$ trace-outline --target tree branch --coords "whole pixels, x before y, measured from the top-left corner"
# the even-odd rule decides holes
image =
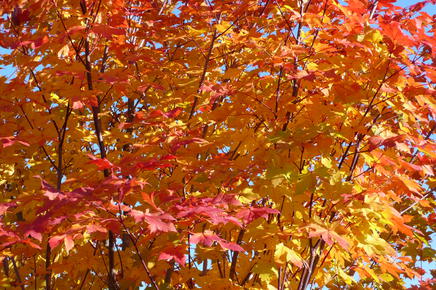
[[[194,98],[194,99],[189,116],[188,120],[190,120],[192,117],[195,111],[198,101],[198,94],[202,93],[202,88],[205,78],[208,69],[209,63],[216,38],[217,32],[216,28],[212,35],[211,40],[208,51],[203,68],[203,70],[199,83],[197,94]]]

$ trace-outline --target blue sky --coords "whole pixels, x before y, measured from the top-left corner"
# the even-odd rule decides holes
[[[410,0],[400,0],[396,2],[396,5],[405,7],[413,5],[422,1]],[[430,15],[435,14],[436,10],[436,5],[434,4],[427,4],[423,11],[425,11],[430,14]]]

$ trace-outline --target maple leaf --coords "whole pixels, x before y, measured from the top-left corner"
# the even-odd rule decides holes
[[[236,243],[228,242],[222,239],[212,232],[212,231],[207,230],[202,233],[197,233],[191,234],[190,238],[190,242],[194,244],[202,244],[207,247],[211,247],[215,241],[216,242],[223,248],[223,249],[235,251],[244,251],[244,249]]]
[[[64,240],[65,236],[66,235],[56,235],[58,236],[54,236],[50,238],[49,243],[50,247],[53,249],[55,248]]]
[[[413,40],[412,40],[407,36],[402,31],[400,23],[396,21],[390,21],[388,22],[380,22],[380,27],[382,28],[381,32],[391,39],[394,43],[399,43],[397,44],[408,46],[413,44]]]
[[[110,25],[104,25],[96,23],[94,23],[91,29],[91,31],[97,34],[101,34],[103,36],[109,39],[112,38],[113,35],[122,35],[125,33],[123,29],[109,26]]]
[[[7,203],[1,203],[0,206],[0,216],[5,214],[8,210],[10,208],[16,207],[18,205],[14,202],[11,202]]]
[[[403,8],[393,0],[301,1],[87,1],[28,1],[10,0],[1,2],[0,15],[0,67],[0,251],[4,287],[45,288],[139,288],[145,283],[152,288],[250,288],[308,289],[312,287],[378,288],[402,286],[404,277],[419,278],[416,261],[432,258],[429,247],[434,227],[434,167],[436,163],[434,90],[430,84],[435,77],[434,56],[433,17],[423,9],[429,0]]]
[[[20,242],[26,244],[35,249],[40,250],[42,249],[39,245],[34,243],[28,239],[23,239],[25,240],[21,240]]]
[[[287,247],[282,243],[276,245],[274,256],[275,263],[276,262],[280,264],[285,264],[289,261],[295,265],[299,268],[303,268],[303,264],[306,264],[299,254]]]
[[[240,222],[235,218],[227,216],[224,211],[220,209],[213,206],[209,206],[197,205],[193,204],[190,208],[176,207],[180,210],[177,215],[177,217],[184,218],[188,217],[193,218],[197,217],[202,216],[206,217],[212,224],[225,224],[228,222],[232,222],[239,226],[240,226]]]
[[[190,242],[194,244],[202,244],[208,247],[212,246],[212,244],[216,241],[220,240],[220,239],[217,235],[210,231],[206,231],[203,233],[196,233],[192,234],[190,238]]]
[[[407,136],[403,135],[399,135],[387,138],[386,139],[378,136],[373,136],[368,139],[369,147],[368,151],[371,151],[381,146],[385,146],[386,148],[390,148],[395,146],[399,146],[402,150],[409,150],[408,147],[403,143],[407,138]],[[406,149],[402,149],[405,147],[406,146]]]
[[[46,35],[43,36],[38,38],[34,40],[26,40],[12,44],[11,47],[12,49],[16,49],[16,48],[29,46],[32,49],[37,49],[39,48],[48,42],[48,36]]]
[[[159,260],[165,260],[169,261],[173,260],[179,264],[179,265],[183,266],[185,265],[186,257],[185,253],[186,251],[185,247],[181,246],[177,246],[179,247],[169,247],[163,250],[159,255],[158,261]]]
[[[44,190],[45,190],[44,196],[48,197],[50,201],[51,200],[55,200],[58,196],[61,193],[54,188],[49,185],[49,184],[42,180],[43,187],[41,188]]]
[[[67,253],[69,253],[69,252],[74,246],[74,242],[71,236],[69,235],[65,235],[64,240],[65,250],[66,248]]]
[[[342,248],[347,249],[349,248],[349,242],[334,231],[333,230],[324,228],[316,224],[311,224],[306,227],[309,229],[309,238],[314,237],[320,237],[330,246],[336,243],[342,247]]]
[[[97,166],[98,170],[102,170],[114,168],[115,166],[105,158],[97,158],[94,156],[90,154],[88,156],[91,160],[87,163],[91,164],[95,164]]]
[[[91,225],[87,225],[86,230],[87,228],[87,232],[92,233],[98,232],[105,233],[107,232],[107,229],[98,224],[89,224]]]
[[[146,192],[141,192],[141,194],[143,198],[144,201],[150,205],[156,210],[159,210],[154,201],[154,197],[155,193],[154,192],[150,194],[144,193]]]
[[[16,137],[12,136],[10,137],[0,137],[0,140],[2,144],[3,148],[5,148],[13,145],[18,142],[19,143],[25,146],[30,146],[30,144],[26,142],[19,140]]]
[[[217,241],[220,246],[224,249],[240,252],[245,251],[242,247],[235,243],[229,242],[227,242],[221,239]]]
[[[161,169],[166,168],[173,167],[173,165],[169,163],[163,163],[156,159],[154,159],[144,162],[139,162],[135,164],[135,168],[136,167],[140,169],[150,170]],[[171,158],[169,159],[162,159],[165,160],[170,160]]]
[[[164,213],[146,213],[136,210],[131,210],[129,214],[135,219],[135,222],[144,222],[148,223],[148,228],[150,231],[150,233],[163,232],[171,232],[169,231],[175,232],[177,231],[172,221],[176,220],[170,214]]]
[[[180,115],[183,111],[183,109],[179,107],[176,108],[168,112],[163,114],[165,117],[170,118],[175,118]]]
[[[270,214],[278,214],[279,212],[278,210],[269,208],[257,208],[251,207],[249,208],[245,208],[240,210],[236,215],[236,217],[242,220],[245,224],[249,224],[255,220],[262,217],[266,219]]]
[[[204,145],[208,143],[207,140],[205,140],[201,138],[191,138],[193,139],[183,140],[179,140],[172,142],[171,146],[171,150],[172,154],[175,154],[180,147],[193,143],[198,143],[196,144]]]
[[[371,151],[377,148],[383,144],[384,139],[381,137],[377,136],[373,136],[368,139],[369,147],[369,149],[367,150]]]
[[[48,228],[51,221],[51,213],[39,216],[34,220],[23,228],[24,234],[25,237],[30,236],[34,238],[39,241],[42,241],[43,234],[46,229]]]
[[[16,26],[21,26],[19,25],[23,24],[29,20],[30,20],[30,10],[28,9],[23,9],[19,7],[15,7],[11,15],[11,19],[12,23]]]
[[[64,235],[59,235],[51,237],[49,241],[49,244],[52,249],[56,248],[59,245],[63,242],[65,247],[66,252],[69,253],[69,252],[74,246],[74,242],[72,236],[68,234],[62,234]]]
[[[421,192],[421,188],[419,184],[418,184],[413,180],[407,177],[408,176],[400,175],[400,174],[395,177],[398,179],[402,182],[407,189],[415,193],[419,193],[418,194]]]

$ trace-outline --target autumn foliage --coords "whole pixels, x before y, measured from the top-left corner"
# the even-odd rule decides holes
[[[393,0],[227,0],[0,0],[0,64],[3,68],[0,79],[0,286],[27,289],[133,289],[141,286],[153,289],[305,289],[311,286],[404,289],[406,277],[419,279],[425,272],[416,261],[430,261],[436,253],[429,245],[435,229],[434,167],[436,159],[434,133],[436,121],[434,17],[421,10],[432,1],[413,2],[411,7],[398,7]],[[420,286],[430,288],[429,279]]]

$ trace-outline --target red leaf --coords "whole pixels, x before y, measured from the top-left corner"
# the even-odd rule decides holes
[[[267,218],[269,214],[278,214],[279,212],[278,210],[264,207],[265,208],[245,208],[238,212],[236,216],[238,218],[244,221],[245,224],[248,224],[257,219],[261,217],[266,218]]]
[[[165,260],[169,261],[173,260],[179,264],[179,265],[184,266],[185,264],[186,259],[185,252],[185,247],[181,246],[177,246],[179,247],[170,247],[163,250],[160,254],[158,258],[158,260]]]
[[[151,233],[159,232],[177,232],[177,231],[174,226],[170,221],[174,220],[174,218],[168,214],[145,214],[144,217],[145,221],[149,224],[148,227]]]
[[[406,139],[406,135],[399,135],[391,137],[385,139],[379,136],[373,136],[368,139],[369,147],[368,151],[371,151],[381,146],[384,146],[388,148],[395,146],[397,143],[401,143],[402,142]]]
[[[72,97],[71,100],[73,104],[72,107],[74,109],[81,109],[86,105],[90,107],[90,108],[98,106],[98,100],[95,94],[86,94],[82,93],[82,94],[75,96]]]
[[[427,220],[431,226],[433,224],[436,222],[436,213],[433,213],[429,215],[427,219]]]
[[[148,115],[147,117],[150,118],[156,118],[162,116],[164,116],[164,113],[160,110],[153,110],[155,111],[151,111]]]
[[[183,140],[178,140],[172,143],[171,146],[171,152],[174,153],[181,147],[185,145],[192,144],[190,143],[207,144],[208,142],[209,141],[199,138],[191,138],[193,139]]]
[[[86,228],[88,233],[92,233],[97,232],[106,233],[107,231],[107,229],[97,224],[90,224],[89,226],[88,224]]]
[[[373,136],[368,139],[369,147],[369,149],[367,150],[371,151],[377,148],[382,144],[384,139],[378,136]]]
[[[88,157],[92,159],[92,160],[87,163],[90,164],[95,164],[98,168],[98,170],[102,170],[114,168],[115,166],[105,158],[95,158],[97,157],[90,155],[92,154],[88,154]]]
[[[10,202],[8,203],[1,203],[0,206],[0,216],[5,214],[10,207],[14,207],[18,204]]]
[[[87,28],[84,26],[73,26],[69,28],[67,32],[67,34],[72,35],[78,32],[85,30]]]
[[[19,143],[25,146],[30,146],[29,143],[19,140],[15,137],[13,136],[9,136],[11,137],[0,137],[0,141],[2,144],[4,149],[5,148],[14,145],[15,143]]]
[[[411,11],[414,11],[415,12],[420,10],[425,7],[426,3],[428,3],[428,1],[423,1],[419,2],[409,7],[410,12]]]
[[[217,242],[223,249],[227,250],[240,251],[244,251],[244,249],[237,244],[236,243],[228,242],[222,239],[215,234],[211,231],[207,230],[202,233],[196,233],[191,235],[190,239],[190,243],[197,244],[203,244],[203,245],[208,247],[212,246],[214,242]]]
[[[409,46],[413,45],[413,41],[409,37],[405,35],[401,29],[401,26],[399,22],[395,21],[381,22],[380,20],[380,27],[382,28],[381,32],[392,40],[394,43],[399,44],[405,46]]]
[[[12,23],[16,26],[19,26],[24,23],[30,20],[30,11],[27,9],[23,10],[19,7],[15,7],[12,13],[11,18]]]
[[[41,187],[44,192],[44,196],[48,197],[50,199],[48,200],[53,200],[57,198],[60,193],[59,191],[49,184],[44,180],[43,180],[41,176],[37,175],[33,177],[40,179],[41,181]]]
[[[235,243],[231,242],[226,242],[223,240],[218,241],[218,242],[222,248],[234,251],[245,251],[242,247]]]
[[[212,246],[212,244],[216,241],[220,240],[220,239],[217,235],[212,232],[208,230],[207,230],[203,233],[196,233],[191,235],[190,239],[190,243],[197,244],[202,244],[208,247]]]
[[[169,154],[167,155],[166,155],[160,158],[162,159],[159,160],[172,160],[177,158],[175,155]]]
[[[221,224],[226,224],[230,222],[240,227],[242,226],[239,220],[232,216],[228,216],[225,211],[217,206],[224,206],[226,205],[215,204],[211,205],[207,205],[206,199],[197,203],[194,203],[187,207],[185,206],[176,206],[176,208],[180,210],[177,215],[177,217],[184,218],[190,218],[197,219],[202,217],[206,217],[211,223],[216,225]],[[213,200],[210,201],[212,204]]]
[[[409,191],[420,194],[420,193],[422,190],[419,184],[415,181],[407,176],[404,176],[399,174],[394,177],[398,179],[399,179]]]
[[[150,233],[163,232],[176,232],[175,225],[171,222],[175,220],[172,216],[168,214],[154,213],[146,213],[136,210],[130,210],[130,214],[134,219],[136,223],[145,221],[148,225],[148,229],[150,230]]]
[[[20,242],[27,244],[33,248],[41,250],[41,247],[38,245],[27,239],[23,240]]]
[[[144,201],[150,205],[155,209],[158,210],[158,209],[154,201],[154,192],[150,194],[150,195],[144,192],[141,192],[142,197]]]
[[[179,107],[177,108],[176,108],[164,114],[165,117],[170,118],[176,118],[183,110],[183,109]]]
[[[54,249],[55,248],[64,240],[65,236],[66,235],[56,235],[58,236],[54,236],[50,238],[49,243],[51,249]]]
[[[50,199],[48,200],[52,200],[56,199],[59,194],[59,192],[46,191],[44,194],[44,196],[48,197]]]
[[[26,232],[26,236],[30,236],[41,242],[42,240],[42,235],[41,233],[34,230],[29,230],[27,231]]]
[[[146,118],[145,113],[142,111],[135,113],[135,119],[138,120],[145,120]]]
[[[117,28],[107,25],[98,24],[94,24],[92,28],[91,27],[91,31],[97,34],[100,34],[109,39],[112,38],[113,35],[122,35],[125,33],[123,29],[119,28]]]
[[[35,40],[26,40],[16,43],[12,44],[11,47],[13,49],[23,46],[28,46],[29,44],[32,49],[36,49],[48,42],[48,38],[46,35]]]
[[[68,254],[70,250],[74,247],[74,242],[71,236],[70,235],[66,235],[64,239],[64,243],[67,253]]]
[[[136,167],[141,169],[150,170],[154,170],[158,168],[163,169],[161,168],[166,168],[173,167],[173,165],[172,164],[164,163],[160,163],[154,160],[151,161],[147,162],[140,162],[136,164]]]
[[[47,184],[46,185],[48,186],[44,186],[43,189],[45,189],[45,191],[44,196],[48,197],[50,201],[51,200],[55,200],[58,197],[59,193],[57,190]],[[43,182],[45,183],[44,180]]]
[[[76,110],[76,109],[80,109],[84,107],[84,105],[82,101],[73,101],[73,103],[72,108]]]
[[[396,136],[395,136],[388,138],[383,141],[383,145],[387,147],[392,147],[396,145],[396,143],[399,143],[404,141],[406,136],[404,135],[398,135]]]

